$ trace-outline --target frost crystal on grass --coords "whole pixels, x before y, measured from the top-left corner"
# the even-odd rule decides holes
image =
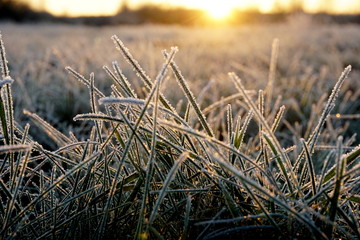
[[[0,62],[1,66],[2,76],[3,79],[7,78],[10,74],[9,75],[9,70],[7,64],[8,62],[6,58],[6,54],[4,44],[2,38],[1,31],[0,33],[0,56],[1,60]]]
[[[8,84],[11,84],[15,81],[10,77],[9,76],[5,78],[0,81],[0,87],[1,89],[4,85]]]

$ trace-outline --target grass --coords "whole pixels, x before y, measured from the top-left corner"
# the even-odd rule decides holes
[[[0,114],[2,126],[2,139],[0,167],[0,239],[217,239],[225,237],[232,239],[263,237],[274,239],[356,239],[360,237],[359,219],[360,195],[359,190],[360,146],[354,146],[355,136],[349,136],[349,129],[331,121],[334,111],[350,108],[344,101],[348,99],[358,105],[357,92],[351,89],[351,66],[346,67],[331,91],[321,91],[319,101],[312,104],[308,81],[296,89],[290,89],[301,96],[297,102],[293,98],[287,101],[286,84],[282,85],[276,75],[280,51],[278,40],[274,40],[267,84],[258,92],[244,88],[247,84],[235,73],[229,73],[228,80],[237,91],[228,97],[213,102],[203,109],[191,87],[176,63],[177,48],[172,48],[170,52],[163,51],[163,64],[153,81],[117,36],[112,36],[115,45],[143,84],[142,92],[133,87],[125,76],[125,72],[116,61],[112,69],[104,67],[105,72],[113,82],[108,93],[98,86],[100,81],[92,72],[88,78],[68,66],[67,71],[89,89],[89,112],[74,116],[75,121],[84,123],[90,131],[80,136],[71,133],[67,136],[30,110],[25,112],[53,143],[54,149],[50,150],[36,141],[29,132],[34,127],[27,124],[23,129],[13,118],[14,113],[11,86],[18,84],[9,76],[17,74],[8,70],[4,44],[1,40],[1,59],[2,69]],[[180,107],[173,107],[167,99],[168,78],[175,78],[184,96],[185,111]],[[312,84],[329,84],[319,76],[308,80]],[[279,92],[284,91],[284,99],[276,98]],[[303,121],[299,122],[289,118],[295,116]]]

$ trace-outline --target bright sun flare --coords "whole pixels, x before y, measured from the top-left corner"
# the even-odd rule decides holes
[[[206,6],[203,7],[212,18],[219,20],[223,19],[229,16],[233,8],[232,6],[224,4],[223,2],[215,1],[212,3],[208,2]]]

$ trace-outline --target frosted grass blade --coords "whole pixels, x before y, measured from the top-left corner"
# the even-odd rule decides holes
[[[0,146],[0,153],[8,153],[12,152],[10,153],[18,152],[29,151],[32,147],[31,145],[23,144],[20,144],[16,145],[8,145]]]
[[[149,225],[146,226],[145,232],[143,232],[143,225],[145,221],[144,217],[145,215],[147,201],[147,197],[150,190],[150,186],[153,175],[154,167],[155,163],[154,162],[157,154],[156,150],[156,146],[157,136],[156,138],[157,126],[158,105],[159,97],[159,92],[161,81],[165,76],[167,65],[164,65],[162,71],[159,75],[155,87],[155,94],[154,96],[155,100],[155,104],[153,114],[152,138],[151,139],[151,147],[149,159],[147,164],[146,173],[145,184],[142,202],[137,229],[137,233],[140,233],[139,238],[143,235],[147,235],[149,230]],[[173,51],[172,58],[174,55],[174,49]]]
[[[84,167],[84,166],[92,161],[96,160],[100,153],[97,152],[84,161],[78,164],[68,171],[67,170],[66,174],[62,175],[51,185],[44,191],[33,199],[30,203],[23,208],[9,223],[0,233],[0,235],[4,234],[4,233],[7,229],[9,227],[14,224],[22,218],[23,218],[23,215],[44,197],[52,190],[65,180],[70,177],[76,172]]]
[[[121,84],[126,90],[129,94],[130,96],[136,98],[137,96],[135,92],[131,87],[131,85],[128,81],[124,74],[122,72],[117,62],[115,60],[113,63],[113,67],[121,82]]]
[[[91,109],[94,114],[97,114],[97,108],[96,104],[95,95],[94,77],[94,73],[91,73],[90,76],[90,81],[89,79],[90,85],[89,89],[90,91],[90,103]],[[94,121],[98,137],[99,140],[102,144],[101,130],[100,123],[98,121]]]
[[[347,164],[348,165],[352,163],[357,159],[360,157],[360,145],[359,145],[349,153],[343,156]],[[331,168],[326,174],[323,181],[323,184],[326,183],[332,179],[336,174],[336,168],[335,166]]]
[[[325,239],[326,239],[326,237],[322,232],[315,224],[315,223],[299,212],[290,206],[284,201],[281,200],[275,196],[262,186],[261,186],[257,183],[251,179],[247,177],[237,169],[229,163],[222,160],[218,158],[214,158],[217,162],[220,165],[225,168],[229,171],[234,174],[234,176],[238,178],[243,184],[255,189],[262,195],[281,207],[285,210],[290,213],[300,221],[307,225],[314,232],[318,238]]]
[[[72,74],[76,79],[85,85],[89,88],[90,88],[90,81],[88,80],[83,76],[79,73],[75,71],[75,70],[68,66],[68,67],[65,68],[68,72]],[[96,94],[100,97],[105,97],[105,95],[98,89],[94,87],[94,90]]]
[[[270,108],[272,100],[273,94],[273,87],[275,82],[276,72],[276,68],[279,52],[279,39],[274,39],[272,44],[272,48],[270,64],[269,70],[268,83],[268,84],[265,91],[266,93],[267,98],[266,99],[266,107],[265,112],[266,114],[270,113]]]
[[[213,132],[208,123],[204,115],[200,109],[200,107],[196,101],[195,97],[191,91],[186,81],[178,67],[173,60],[170,64],[170,65],[179,85],[184,93],[188,100],[191,104],[202,126],[210,137],[214,136]],[[168,53],[164,52],[165,57],[168,57]]]
[[[182,163],[189,157],[189,153],[185,152],[181,154],[175,162],[175,163],[169,172],[162,186],[162,188],[159,193],[159,195],[154,205],[153,209],[149,218],[149,225],[151,225],[155,219],[156,216],[161,203],[166,195],[166,191],[171,183],[175,177],[178,170]]]
[[[305,150],[305,154],[307,162],[308,172],[310,173],[310,177],[312,189],[313,196],[315,195],[317,191],[316,186],[316,177],[313,163],[310,152],[309,151],[308,147],[305,140],[303,139],[301,139],[301,141]]]
[[[8,69],[6,56],[4,44],[2,38],[1,31],[0,33],[0,59],[1,59],[0,63],[2,75],[0,90],[0,118],[2,126],[3,133],[5,138],[5,144],[13,144],[12,139],[13,134],[11,130],[10,129],[12,128],[8,125],[7,118],[10,122],[10,120],[7,115],[8,109],[6,109],[6,102],[4,102],[5,98],[3,98],[3,87],[6,87],[7,85],[12,83],[11,77],[9,75],[9,69]],[[9,131],[10,131],[10,135],[9,136]]]
[[[121,169],[126,158],[129,150],[132,145],[132,141],[134,137],[147,110],[151,100],[155,93],[158,84],[160,84],[162,80],[165,76],[167,68],[171,61],[177,51],[177,48],[173,48],[169,57],[166,61],[159,73],[157,77],[155,85],[152,88],[139,115],[134,127],[127,141],[127,143],[123,151],[123,154],[118,164],[115,175],[112,181],[110,189],[109,196],[104,207],[103,216],[99,226],[98,239],[102,238],[104,233],[107,219],[108,212],[116,187],[116,183],[120,173]]]
[[[112,39],[120,52],[122,53],[124,57],[134,69],[136,73],[140,76],[140,78],[144,83],[146,87],[150,90],[153,86],[153,84],[154,84],[150,78],[145,72],[140,65],[131,54],[129,50],[125,47],[124,43],[115,35],[114,36],[113,34]],[[160,96],[160,100],[164,107],[172,111],[172,112],[176,112],[175,110],[161,93]]]
[[[37,125],[39,127],[51,138],[53,139],[56,144],[61,147],[67,145],[67,144],[72,142],[72,140],[56,129],[47,122],[41,118],[41,117],[34,113],[32,113],[26,110],[23,110],[24,114],[30,117],[30,119],[34,121]]]
[[[332,238],[335,221],[335,217],[336,217],[338,211],[337,210],[340,206],[338,205],[340,194],[341,196],[341,189],[343,186],[343,177],[345,169],[346,163],[346,158],[342,158],[342,143],[343,139],[341,135],[338,139],[337,143],[336,164],[336,168],[335,185],[333,193],[330,201],[329,218],[329,219],[331,223],[327,225],[326,233],[329,239],[331,239]]]
[[[324,108],[321,116],[315,128],[307,141],[309,148],[310,153],[313,152],[313,151],[315,147],[319,136],[321,132],[326,120],[330,114],[335,105],[335,102],[342,86],[345,80],[348,76],[351,71],[351,66],[347,66],[339,78],[332,91]],[[300,162],[303,157],[305,152],[304,153],[304,149],[299,155],[294,165],[294,168],[296,168]]]
[[[290,161],[285,153],[282,148],[279,142],[272,131],[267,122],[262,115],[258,109],[255,104],[251,99],[246,93],[244,88],[240,80],[234,73],[230,73],[230,76],[235,84],[237,88],[242,94],[250,108],[254,113],[257,117],[259,121],[263,126],[268,136],[267,142],[273,146],[272,150],[279,154],[279,159],[278,163],[281,164],[282,173],[286,179],[286,180],[290,193],[294,193],[293,187],[299,190],[299,184],[296,176],[292,168]],[[290,174],[292,182],[290,180],[288,174]],[[284,167],[286,164],[286,170]]]

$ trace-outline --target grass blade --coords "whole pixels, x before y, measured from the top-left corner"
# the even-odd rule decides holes
[[[125,47],[124,43],[115,35],[111,36],[115,44],[118,49],[122,53],[124,57],[134,69],[136,73],[140,76],[140,78],[144,83],[146,87],[147,87],[150,91],[153,86],[153,83],[151,79],[147,75],[140,65],[131,54],[129,50]],[[175,110],[170,104],[163,96],[164,95],[160,94],[159,98],[164,107],[172,111],[172,112],[176,112]]]
[[[159,195],[154,205],[153,209],[149,218],[149,225],[151,225],[155,219],[156,216],[161,203],[165,197],[166,195],[166,191],[168,188],[170,184],[175,177],[178,170],[182,163],[189,157],[189,153],[185,152],[181,154],[175,162],[175,163],[169,172],[162,186],[162,188],[159,193]]]
[[[294,193],[293,184],[295,188],[299,189],[299,185],[295,174],[292,168],[290,161],[280,145],[279,141],[277,139],[268,124],[259,110],[251,99],[246,93],[244,88],[239,78],[233,73],[231,73],[230,76],[235,84],[237,88],[242,94],[250,108],[254,113],[257,117],[260,123],[264,128],[268,136],[267,135],[266,141],[271,145],[274,152],[275,156],[279,155],[278,159],[279,167],[281,168],[283,176],[285,177],[289,191],[292,195]],[[292,180],[291,182],[288,173],[290,174]],[[286,169],[284,168],[286,164]]]
[[[305,140],[303,139],[301,139],[301,141],[305,150],[305,154],[307,162],[308,170],[310,174],[310,178],[311,182],[313,197],[316,193],[316,177],[314,169],[314,166],[312,160],[311,155],[309,151],[308,147]]]
[[[200,109],[200,107],[196,101],[195,97],[191,91],[186,81],[178,67],[173,60],[170,64],[170,65],[179,85],[184,93],[188,100],[191,104],[202,126],[205,130],[209,136],[213,137],[214,135],[212,130],[207,122],[205,117],[204,115]],[[165,57],[168,57],[168,53],[164,52]]]
[[[346,164],[346,158],[342,158],[342,144],[343,138],[340,136],[338,139],[337,145],[336,164],[335,189],[334,187],[333,195],[331,198],[330,202],[329,217],[330,222],[331,220],[331,224],[329,224],[327,228],[326,233],[329,239],[332,239],[335,218],[337,213],[339,197],[340,197],[341,188],[343,184],[343,177]]]
[[[127,143],[123,151],[123,154],[118,164],[115,175],[112,181],[111,185],[108,199],[105,205],[103,213],[103,217],[100,223],[99,228],[98,235],[98,239],[103,238],[108,212],[112,198],[115,192],[117,179],[119,178],[120,172],[126,158],[129,150],[132,144],[132,141],[140,124],[144,117],[151,100],[157,88],[157,85],[160,84],[165,75],[167,68],[175,54],[177,50],[176,48],[173,48],[171,54],[162,68],[156,80],[155,84],[151,90],[139,115],[131,134],[128,139]]]
[[[13,131],[12,120],[12,116],[9,120],[8,117],[13,115],[12,114],[8,115],[6,114],[10,110],[5,108],[11,106],[12,109],[12,101],[7,103],[7,107],[4,103],[3,92],[2,90],[5,85],[7,92],[8,90],[9,92],[8,84],[11,84],[13,81],[9,75],[9,69],[8,69],[6,56],[4,44],[2,38],[1,31],[0,33],[0,63],[2,75],[0,90],[1,95],[0,98],[0,118],[2,126],[3,133],[5,138],[5,143],[8,144],[13,144]],[[8,125],[7,118],[9,121],[10,125],[9,127]],[[8,97],[11,97],[8,92]],[[10,130],[10,134],[9,136],[9,132]]]
[[[352,163],[357,159],[360,157],[360,145],[358,145],[355,149],[348,154],[344,156],[343,157],[345,161],[347,164],[348,165]],[[332,167],[327,173],[324,178],[323,182],[322,183],[324,184],[331,180],[335,175],[336,173],[336,167]]]
[[[270,113],[270,108],[272,100],[273,92],[273,86],[275,81],[276,73],[276,68],[279,52],[279,39],[274,39],[272,45],[271,59],[270,62],[269,73],[268,80],[268,84],[266,88],[266,97],[267,95],[266,103],[266,107],[265,111],[266,113]]]
[[[90,92],[90,103],[91,109],[94,114],[97,114],[97,108],[96,104],[95,95],[94,77],[94,73],[91,73],[90,76],[90,88],[89,86]],[[94,121],[98,137],[98,139],[101,143],[103,142],[101,136],[100,123],[98,121]]]
[[[60,147],[64,146],[72,142],[72,140],[59,131],[44,120],[41,117],[34,113],[32,113],[26,110],[23,111],[25,115],[29,116],[32,121],[37,124],[37,126],[43,130],[50,138],[52,138],[55,143]]]
[[[329,97],[325,107],[319,120],[318,123],[307,141],[307,143],[309,147],[309,152],[313,152],[314,149],[318,138],[324,125],[326,120],[330,114],[335,105],[335,102],[340,91],[341,87],[351,71],[351,66],[347,66],[341,75],[339,79],[335,85],[330,96]],[[296,161],[295,160],[294,168],[296,168],[305,154],[305,150],[303,150],[299,155]]]

